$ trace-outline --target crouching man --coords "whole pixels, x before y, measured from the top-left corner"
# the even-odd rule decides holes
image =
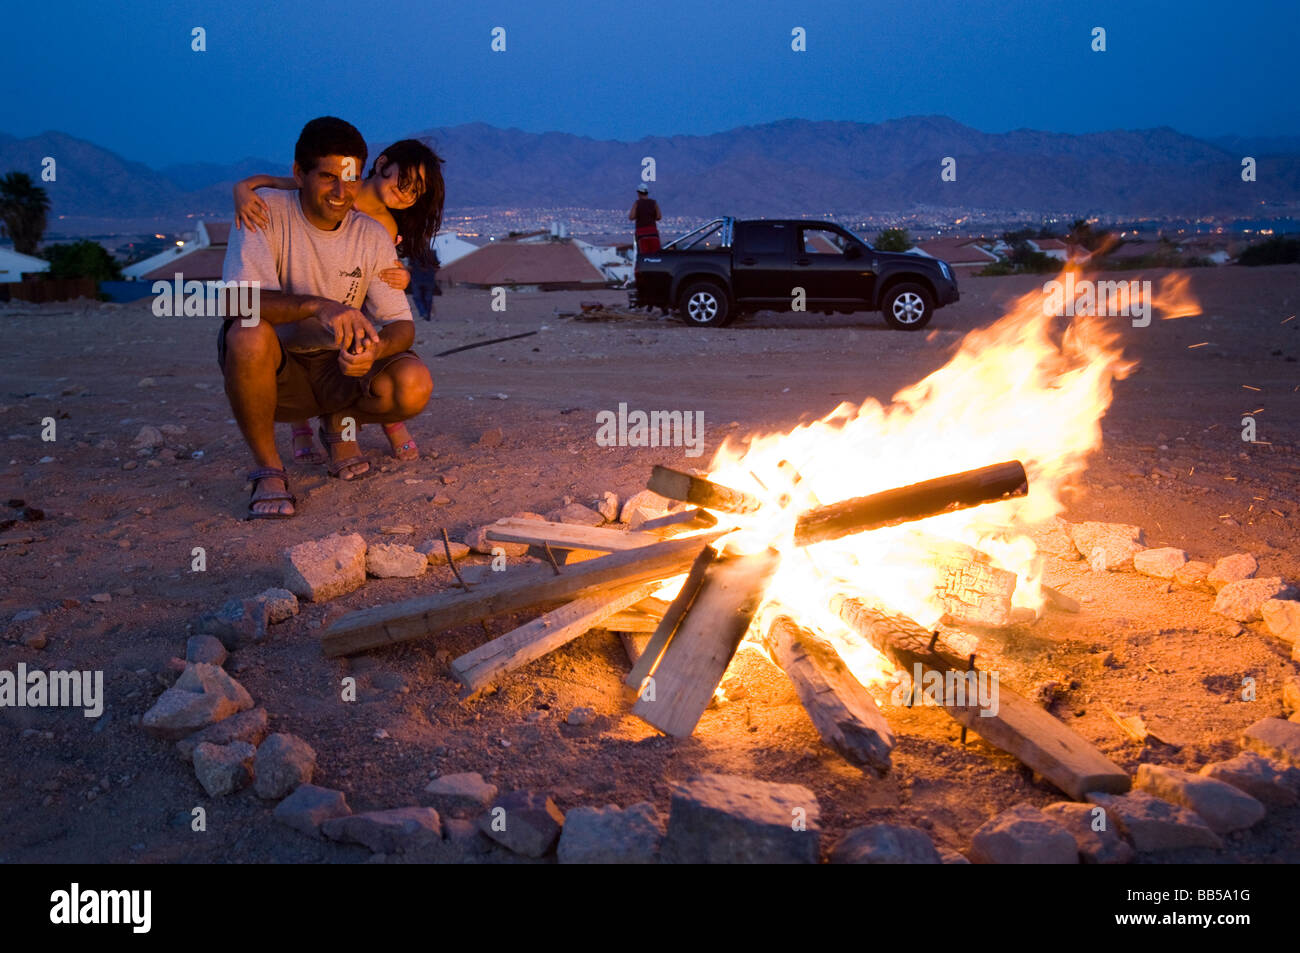
[[[248,518],[287,518],[295,515],[294,502],[274,439],[274,422],[320,417],[320,437],[330,455],[329,475],[352,481],[370,470],[353,437],[363,423],[393,423],[410,419],[424,408],[432,392],[431,372],[411,349],[415,327],[406,297],[377,277],[396,258],[394,243],[381,223],[353,209],[368,151],[359,131],[341,119],[323,116],[306,124],[296,144],[293,169],[297,191],[257,190],[270,213],[267,228],[232,229],[223,269],[224,281],[258,281],[260,310],[256,320],[233,318],[225,321],[218,337],[218,356],[231,409],[254,459]]]

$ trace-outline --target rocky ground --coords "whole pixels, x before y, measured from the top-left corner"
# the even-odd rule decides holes
[[[991,322],[1038,278],[965,279],[960,304],[940,311],[926,334],[888,332],[878,317],[759,315],[725,330],[705,331],[652,317],[587,322],[559,315],[587,298],[620,304],[621,292],[514,294],[505,313],[490,311],[488,294],[456,290],[438,299],[438,320],[417,325],[417,349],[429,359],[437,390],[426,412],[410,424],[422,457],[406,464],[387,458],[377,427],[362,436],[378,472],[357,486],[327,479],[322,468],[290,465],[300,516],[286,522],[244,521],[246,457],[221,390],[209,321],[153,317],[147,305],[11,305],[0,314],[8,345],[0,355],[0,501],[24,501],[0,512],[1,619],[0,669],[102,670],[107,703],[98,720],[71,710],[0,707],[0,859],[7,861],[363,861],[371,858],[521,860],[552,855],[558,813],[578,821],[561,859],[599,859],[589,845],[627,842],[644,854],[671,810],[678,820],[662,850],[674,859],[695,859],[738,799],[725,774],[799,788],[759,788],[752,826],[805,806],[823,834],[811,855],[805,837],[788,847],[803,857],[930,856],[913,835],[864,825],[917,827],[936,848],[985,860],[1058,857],[1071,816],[1053,789],[977,738],[961,747],[956,724],[935,708],[882,706],[899,737],[890,776],[870,779],[821,744],[784,676],[756,652],[742,651],[727,678],[727,701],[707,711],[692,739],[670,741],[630,715],[618,689],[629,664],[617,638],[597,631],[503,679],[493,693],[462,703],[447,663],[485,640],[479,625],[342,661],[321,657],[321,629],[348,611],[446,589],[455,583],[445,564],[414,578],[382,578],[272,624],[264,641],[239,646],[220,667],[177,677],[200,614],[284,584],[283,551],[337,532],[359,534],[366,543],[422,543],[444,526],[455,540],[490,519],[641,490],[653,463],[701,466],[726,435],[788,429],[843,402],[888,396],[945,363],[966,331]],[[1009,685],[1041,695],[1053,713],[1136,777],[1157,802],[1111,806],[1131,823],[1139,861],[1294,862],[1300,859],[1300,809],[1276,803],[1247,825],[1254,809],[1182,775],[1235,757],[1250,725],[1289,712],[1283,691],[1297,671],[1290,645],[1259,620],[1235,621],[1215,612],[1214,587],[1185,587],[1129,569],[1098,571],[1071,552],[1048,558],[1046,580],[1083,604],[985,637]],[[1100,450],[1069,492],[1065,519],[1138,525],[1148,547],[1173,547],[1210,566],[1229,554],[1252,553],[1256,577],[1300,583],[1295,527],[1300,498],[1300,267],[1196,269],[1190,276],[1204,315],[1121,331],[1139,372],[1118,384]],[[167,689],[201,696],[217,710],[266,709],[264,754],[226,744],[189,752],[197,769],[139,723]],[[703,410],[707,450],[698,460],[677,449],[598,447],[594,415],[618,406]],[[340,812],[337,796],[304,791],[275,817],[277,798],[310,767],[315,786],[342,792],[353,814],[420,805],[438,810],[325,822],[336,843],[295,830]],[[508,847],[481,837],[468,818],[513,791],[534,792],[506,806],[527,823]],[[436,351],[530,330],[537,335],[437,359]],[[1276,725],[1267,722],[1252,748],[1283,759]],[[1110,715],[1140,718],[1149,736],[1142,742]],[[1242,442],[1242,415],[1254,412],[1258,442]],[[488,557],[468,556],[465,571],[486,573]],[[527,617],[490,620],[493,636]],[[346,676],[356,678],[356,701],[342,699]],[[1156,816],[1171,803],[1198,816]],[[1242,699],[1243,678],[1254,678],[1255,700]],[[699,777],[673,804],[673,785]],[[202,807],[207,829],[194,831],[194,808]]]

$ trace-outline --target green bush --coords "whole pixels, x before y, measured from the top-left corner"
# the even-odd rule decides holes
[[[873,244],[874,249],[889,252],[905,252],[914,245],[906,229],[896,228],[881,230]]]
[[[1253,266],[1300,263],[1300,238],[1281,236],[1275,236],[1262,242],[1249,247],[1238,257],[1238,263],[1247,266]]]
[[[82,240],[74,243],[47,246],[42,254],[51,264],[48,274],[51,278],[59,279],[88,277],[97,281],[122,280],[123,276],[119,264],[98,242]]]

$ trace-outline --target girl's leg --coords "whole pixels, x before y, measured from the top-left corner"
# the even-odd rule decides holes
[[[317,450],[313,442],[313,433],[309,420],[292,422],[293,442],[293,453],[295,461],[316,465],[326,462],[326,456]]]

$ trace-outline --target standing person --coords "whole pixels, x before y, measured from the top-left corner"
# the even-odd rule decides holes
[[[395,142],[379,154],[356,194],[355,209],[384,225],[400,256],[406,258],[416,270],[439,264],[430,244],[440,227],[445,198],[445,187],[441,169],[442,159],[422,141],[408,139]],[[255,189],[293,190],[299,186],[294,178],[255,174],[234,185],[235,228],[264,229],[268,220],[266,204]],[[418,448],[403,421],[382,425],[396,459],[406,461],[418,458]],[[324,457],[314,448],[309,421],[292,421],[294,459],[308,463],[324,463]],[[400,292],[411,282],[411,274],[396,260],[378,273],[381,279]]]
[[[648,197],[648,187],[644,182],[637,186],[638,197],[629,213],[628,219],[635,222],[635,237],[638,255],[660,251],[660,239],[656,223],[662,218],[659,207],[656,201]]]
[[[435,311],[434,296],[440,293],[436,279],[440,263],[435,252],[431,264],[412,261],[412,283],[411,292],[416,304],[417,311],[424,320],[431,321]]]
[[[231,409],[254,460],[248,518],[289,518],[296,512],[274,437],[274,422],[321,418],[320,436],[330,455],[330,474],[352,480],[369,469],[356,443],[345,436],[344,421],[390,423],[407,420],[425,408],[433,387],[430,371],[410,349],[415,329],[406,296],[380,279],[378,274],[397,256],[393,241],[380,223],[354,209],[361,184],[355,171],[364,167],[368,147],[353,125],[332,116],[308,121],[296,142],[293,168],[296,191],[265,190],[259,197],[266,209],[262,228],[232,231],[223,269],[224,282],[257,282],[260,309],[251,323],[235,318],[225,320],[218,334],[218,356]]]

